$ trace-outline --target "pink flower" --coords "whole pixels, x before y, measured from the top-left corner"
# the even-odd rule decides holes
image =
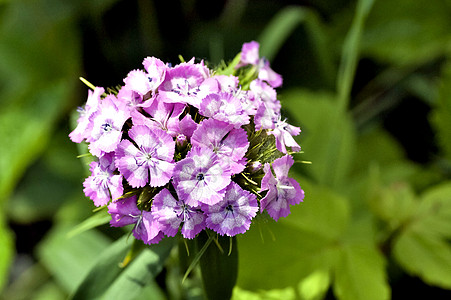
[[[122,196],[123,191],[122,180],[122,176],[113,174],[116,168],[114,162],[114,156],[112,153],[108,153],[101,157],[100,157],[98,162],[94,161],[90,164],[91,175],[83,182],[84,192],[87,197],[91,198],[96,206],[102,206],[107,204],[112,199],[116,199]]]
[[[271,217],[276,221],[281,217],[285,217],[289,215],[290,211],[289,205],[293,205],[298,204],[303,201],[304,196],[304,192],[297,181],[288,177],[289,170],[294,162],[293,157],[286,155],[275,160],[272,164],[272,168],[276,176],[274,176],[268,163],[265,164],[264,169],[265,174],[261,183],[261,191],[267,190],[267,193],[261,201],[261,213],[266,209]]]
[[[92,124],[92,130],[90,136],[87,140],[89,143],[89,149],[92,154],[99,157],[106,153],[108,153],[116,150],[116,148],[120,141],[122,136],[122,128],[125,122],[129,117],[129,111],[120,106],[115,106],[116,97],[113,95],[109,95],[104,99],[103,99],[95,112],[91,115],[89,119]]]
[[[96,87],[93,92],[91,89],[88,93],[88,97],[87,102],[83,109],[81,106],[78,110],[79,114],[79,117],[77,121],[77,126],[69,135],[71,140],[76,143],[80,143],[84,140],[89,139],[92,129],[93,125],[90,119],[91,115],[97,110],[101,101],[100,96],[104,93],[104,89],[101,87]]]
[[[249,144],[245,130],[241,128],[234,128],[233,125],[220,121],[212,119],[205,119],[198,127],[191,138],[192,145],[198,147],[211,149],[217,156],[223,167],[229,166],[232,174],[236,174],[242,171],[245,167],[246,160],[245,155],[248,148]]]
[[[258,42],[253,41],[243,44],[241,52],[241,58],[240,62],[236,67],[241,67],[247,65],[253,65],[257,67],[258,73],[258,78],[267,82],[274,88],[278,87],[282,85],[282,79],[281,75],[275,72],[271,69],[268,61],[264,58],[260,58],[259,53],[259,46]]]
[[[241,101],[237,98],[231,93],[223,92],[210,94],[205,97],[200,105],[200,109],[199,111],[203,116],[210,117],[214,119],[226,122],[233,124],[235,128],[239,128],[243,125],[248,124],[250,119],[248,114],[243,110]]]
[[[173,172],[174,166],[173,160],[175,148],[175,143],[170,135],[160,129],[152,129],[143,125],[135,125],[129,130],[128,134],[135,144],[128,140],[122,140],[116,152],[116,164],[120,172],[126,179],[132,187],[142,187],[149,183],[153,187],[165,185],[171,178]]]
[[[274,135],[276,142],[276,148],[283,153],[287,153],[286,147],[290,147],[292,151],[296,152],[300,151],[301,148],[294,139],[293,136],[300,134],[300,128],[289,124],[284,120],[279,117],[275,122],[273,130],[269,131],[269,135],[270,134]]]
[[[189,104],[199,108],[201,100],[210,92],[210,85],[206,85],[202,86],[203,81],[209,76],[209,70],[202,64],[195,64],[193,59],[189,62],[180,64],[166,71],[165,79],[161,84],[158,91],[162,101],[170,103],[176,103]]]
[[[111,203],[108,207],[108,213],[113,217],[109,224],[113,227],[122,227],[127,225],[134,224],[133,233],[134,237],[142,241],[147,244],[154,244],[159,242],[164,236],[163,232],[160,231],[160,225],[153,217],[150,211],[142,211],[137,208],[136,201],[137,201],[136,196],[132,196],[132,197],[119,200]]]
[[[203,212],[198,208],[188,205],[182,200],[178,200],[172,196],[168,189],[162,189],[154,198],[152,206],[152,213],[154,218],[160,223],[162,232],[169,236],[175,236],[179,229],[181,223],[183,223],[181,232],[184,237],[190,239],[194,238],[197,234],[205,228],[205,217]]]
[[[256,214],[258,210],[258,203],[255,195],[242,189],[238,184],[231,182],[227,188],[223,199],[219,202],[213,205],[207,206],[202,205],[208,218],[206,220],[207,227],[217,232],[218,234],[223,235],[233,236],[237,234],[246,232],[249,229],[252,219]]]
[[[212,205],[223,199],[225,189],[231,180],[231,174],[229,168],[221,164],[216,154],[208,148],[193,147],[185,158],[177,162],[174,172],[173,179],[175,188],[180,199],[190,206],[197,206],[201,203]]]

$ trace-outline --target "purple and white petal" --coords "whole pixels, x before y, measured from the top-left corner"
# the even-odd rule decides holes
[[[96,112],[90,117],[90,121],[94,124],[89,139],[86,141],[90,142],[89,149],[92,154],[98,157],[102,156],[103,154],[111,152],[115,150],[121,139],[122,135],[122,128],[125,122],[129,117],[129,112],[117,107],[113,102],[117,100],[114,95],[109,95],[104,99],[103,99]]]
[[[175,187],[180,198],[187,204],[191,206],[197,206],[199,203],[212,204],[219,202],[223,197],[224,193],[224,189],[230,182],[231,178],[231,174],[229,169],[221,164],[216,154],[211,150],[207,148],[193,147],[184,159],[177,162],[174,172],[173,178]]]
[[[273,162],[272,167],[276,176],[274,176],[268,163],[265,164],[264,169],[265,174],[261,183],[261,191],[268,191],[261,201],[261,211],[267,210],[270,216],[276,221],[281,217],[286,217],[290,212],[290,205],[294,205],[303,201],[304,196],[304,192],[297,181],[288,177],[288,173],[291,166],[293,165],[294,161],[292,157],[288,155],[277,159]]]
[[[96,111],[101,101],[101,96],[104,92],[104,89],[101,87],[95,87],[94,91],[89,90],[88,97],[86,105],[82,109],[82,107],[78,108],[79,116],[77,120],[77,126],[69,135],[71,140],[76,143],[80,143],[84,140],[89,139],[92,129],[93,125],[90,119],[91,115]]]
[[[204,210],[205,210],[207,216],[206,221],[207,227],[217,232],[218,234],[223,235],[233,236],[237,234],[246,232],[249,229],[252,219],[256,214],[258,210],[258,203],[255,195],[249,192],[244,190],[235,183],[233,181],[227,188],[224,197],[220,202],[210,206],[205,206]]]
[[[113,202],[108,205],[108,213],[111,215],[112,219],[109,224],[113,227],[121,227],[132,224],[135,224],[141,215],[141,211],[137,207],[136,203],[137,199],[136,195],[131,197],[117,200],[118,201]]]
[[[146,244],[155,244],[159,242],[164,236],[160,229],[160,225],[157,220],[155,220],[150,212],[146,211],[142,211],[142,215],[138,220],[133,230],[133,234],[135,238],[141,240]]]
[[[248,148],[249,144],[245,130],[241,128],[234,128],[233,125],[220,121],[212,119],[205,119],[198,127],[191,138],[191,142],[193,146],[201,147],[205,147],[210,149],[217,154],[219,159],[224,167],[229,165],[232,174],[236,174],[242,171],[245,167],[245,161],[243,161]]]
[[[101,157],[100,157],[98,162],[91,162],[90,167],[91,175],[83,182],[84,192],[87,197],[91,198],[96,206],[102,206],[107,204],[111,199],[115,199],[121,196],[123,192],[122,179],[122,175],[112,175],[115,169],[114,158],[113,154],[108,153]]]
[[[138,148],[128,140],[123,140],[119,145],[116,152],[116,163],[120,172],[126,179],[132,187],[142,187],[149,183],[151,187],[162,186],[170,181],[174,167],[173,159],[175,148],[175,143],[172,138],[167,133],[160,129],[152,129],[143,125],[135,125],[128,132],[130,137],[136,144]]]

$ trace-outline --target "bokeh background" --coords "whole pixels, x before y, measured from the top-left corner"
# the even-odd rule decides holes
[[[277,224],[259,220],[239,241],[240,267],[235,299],[418,299],[424,294],[429,299],[451,299],[451,70],[451,0],[377,0],[373,1],[335,0],[278,1],[274,0],[153,0],[2,0],[0,4],[0,281],[2,299],[66,299],[77,287],[106,248],[124,232],[103,225],[79,234],[69,234],[75,226],[92,215],[93,205],[82,193],[82,183],[87,174],[86,164],[78,156],[80,149],[67,138],[73,124],[75,109],[86,101],[88,88],[78,79],[81,75],[96,86],[113,87],[120,84],[130,70],[140,68],[144,56],[155,56],[167,62],[179,63],[178,55],[203,59],[213,66],[234,57],[244,43],[255,39],[261,43],[261,55],[269,59],[274,70],[283,75],[284,83],[278,93],[288,121],[304,130],[297,139],[305,153],[296,156],[297,161],[312,161],[311,165],[297,162],[292,173],[306,191],[305,203],[294,208],[291,215]],[[189,284],[176,293],[163,275],[171,273],[171,259],[164,272],[141,294],[152,299],[181,298],[198,299],[199,295]]]

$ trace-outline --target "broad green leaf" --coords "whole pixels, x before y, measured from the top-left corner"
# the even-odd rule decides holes
[[[166,238],[157,245],[155,245],[146,249],[127,266],[119,276],[114,280],[106,291],[102,294],[98,293],[101,296],[100,299],[108,300],[113,299],[143,299],[142,297],[143,293],[162,294],[159,288],[154,282],[155,277],[160,273],[171,250],[173,245],[173,239]],[[95,295],[90,294],[86,299],[94,299]]]
[[[125,235],[124,237],[116,241],[108,247],[103,250],[96,262],[92,265],[90,269],[86,270],[84,278],[78,284],[74,293],[71,298],[74,299],[86,299],[98,297],[104,293],[120,274],[124,270],[119,266],[131,246],[131,240],[127,242],[127,238]]]
[[[377,164],[385,167],[389,164],[405,159],[405,155],[404,151],[396,140],[386,131],[379,126],[378,126],[361,133],[357,138],[355,155],[353,161],[353,174],[360,176],[362,172],[366,173],[370,165],[377,163]]]
[[[43,151],[50,138],[50,132],[53,131],[56,121],[66,105],[66,102],[60,100],[69,97],[68,93],[71,88],[70,83],[66,80],[59,80],[44,84],[37,90],[30,91],[23,96],[27,98],[27,103],[19,103],[13,102],[6,106],[0,113],[0,138],[5,141],[8,141],[8,147],[0,147],[0,167],[3,171],[0,174],[0,198],[6,198],[12,190],[15,184],[31,161],[36,158],[37,154]]]
[[[169,238],[165,238],[157,244],[151,246],[146,249],[134,260],[129,265],[124,268],[120,266],[130,247],[130,242],[127,243],[127,237],[124,236],[103,252],[100,257],[76,290],[70,299],[132,299],[139,298],[142,293],[149,292],[144,289],[155,277],[161,270],[174,244],[174,240]]]
[[[281,98],[283,108],[288,112],[292,119],[288,119],[288,122],[301,127],[302,132],[297,138],[304,152],[300,157],[304,160],[312,161],[312,165],[307,165],[304,169],[311,174],[320,183],[330,187],[339,188],[344,186],[348,177],[354,153],[355,143],[355,130],[348,114],[340,112],[338,105],[334,96],[330,94],[303,90],[290,90],[284,92]]]
[[[404,65],[417,65],[438,57],[444,53],[449,51],[448,45],[450,38],[450,33],[449,29],[451,25],[449,4],[445,1],[437,0],[432,0],[427,2],[421,1],[401,0],[395,1],[385,0],[375,1],[373,9],[367,21],[366,29],[362,39],[362,52],[367,57],[372,57],[384,63],[393,64],[399,66]]]
[[[73,87],[76,80],[73,76],[80,71],[79,38],[76,28],[74,2],[68,1],[48,1],[44,5],[37,1],[13,1],[2,7],[2,16],[0,24],[0,58],[0,78],[2,82],[0,92],[0,100],[2,107],[0,114],[0,139],[8,142],[8,147],[0,147],[0,199],[7,199],[29,164],[34,161],[45,148],[51,138],[51,134],[55,129],[57,123],[74,99]]]
[[[33,294],[32,300],[63,300],[67,298],[66,295],[61,289],[55,282],[50,281],[48,282],[42,286],[36,291]]]
[[[305,202],[292,207],[290,215],[275,222],[266,215],[262,215],[253,222],[249,231],[239,239],[239,266],[238,285],[242,288],[253,291],[261,289],[282,289],[289,286],[296,287],[302,279],[317,270],[324,270],[329,271],[334,266],[338,253],[338,241],[348,221],[349,215],[347,199],[339,196],[319,186],[310,184],[305,180],[300,182],[306,194]]]
[[[331,277],[330,273],[326,270],[317,270],[311,274],[301,281],[298,285],[298,292],[301,299],[306,300],[319,300],[323,299],[328,290],[330,285]]]
[[[435,235],[439,235],[446,239],[451,239],[451,182],[446,182],[439,185],[437,185],[429,189],[422,195],[418,210],[419,220],[411,226],[418,231],[428,231]]]
[[[415,214],[406,222],[398,236],[393,243],[393,254],[398,263],[409,273],[413,275],[418,276],[427,283],[432,285],[436,285],[447,289],[451,288],[451,247],[448,241],[451,236],[451,227],[450,223],[451,215],[451,183],[447,182],[429,189],[422,195]]]
[[[374,245],[360,243],[358,244],[348,244],[342,245],[340,252],[340,256],[335,267],[333,288],[335,294],[339,300],[374,300],[390,299],[390,288],[386,278],[385,265],[385,261],[381,253],[380,254]]]
[[[232,300],[278,300],[282,299],[287,300],[292,300],[296,299],[296,293],[294,288],[290,287],[283,289],[274,289],[265,291],[263,290],[256,292],[245,290],[237,286],[233,291]]]
[[[407,183],[399,182],[385,188],[380,184],[376,184],[368,200],[369,205],[373,213],[383,220],[388,223],[393,231],[408,221],[417,210],[418,202],[410,186]]]
[[[291,214],[279,222],[290,225],[303,231],[315,233],[329,240],[337,240],[343,235],[348,225],[350,217],[350,213],[347,199],[336,194],[327,188],[314,185],[293,173],[293,177],[298,181],[305,192],[305,197],[304,201],[297,205],[291,207]]]
[[[401,234],[394,244],[393,253],[396,260],[408,273],[414,276],[419,276],[425,282],[431,285],[435,285],[447,289],[451,289],[451,247],[448,242],[431,233],[409,230]]]
[[[100,233],[95,231],[87,231],[71,238],[67,238],[67,234],[73,225],[60,225],[53,228],[43,241],[39,244],[37,253],[41,263],[53,274],[55,278],[65,289],[68,293],[74,291],[94,264],[102,251],[107,248],[110,243],[107,238]]]
[[[17,188],[12,195],[7,205],[7,209],[9,217],[16,222],[25,223],[51,218],[58,210],[63,205],[74,199],[80,200],[84,198],[82,191],[82,172],[74,172],[79,176],[76,180],[73,175],[69,175],[69,171],[59,171],[57,166],[58,162],[54,162],[50,157],[46,159],[40,159],[29,168],[17,186]],[[74,157],[68,160],[75,160],[75,166],[81,171],[80,166]],[[62,165],[59,167],[63,168],[66,166]]]

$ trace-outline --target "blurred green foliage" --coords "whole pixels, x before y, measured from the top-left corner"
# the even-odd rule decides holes
[[[304,130],[298,138],[304,153],[295,155],[296,161],[309,161],[313,164],[296,163],[292,173],[306,192],[305,202],[292,208],[292,214],[277,223],[258,217],[248,232],[238,238],[239,256],[239,276],[233,299],[382,299],[413,298],[423,291],[436,300],[451,297],[451,70],[451,2],[446,0],[414,1],[405,0],[281,1],[216,1],[130,1],[108,0],[96,1],[18,0],[0,2],[0,160],[0,286],[2,299],[65,299],[70,295],[75,299],[114,299],[125,294],[131,299],[202,299],[196,268],[182,285],[181,279],[187,268],[178,264],[176,247],[170,252],[173,241],[133,254],[136,258],[125,270],[117,267],[131,245],[132,238],[122,237],[124,232],[104,225],[89,229],[105,222],[102,212],[76,228],[82,221],[92,216],[93,205],[82,195],[82,182],[86,175],[86,162],[76,158],[79,150],[68,138],[71,112],[86,100],[87,88],[77,80],[81,75],[98,86],[120,85],[129,70],[139,67],[144,56],[153,55],[167,61],[178,62],[177,55],[201,57],[213,64],[232,59],[243,43],[255,39],[261,42],[261,54],[271,59],[273,68],[284,76],[284,86],[278,91],[289,122]]]

